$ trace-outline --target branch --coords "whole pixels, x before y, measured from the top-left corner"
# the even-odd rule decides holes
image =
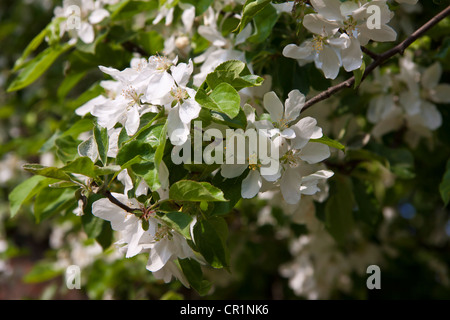
[[[362,52],[366,53],[368,55],[374,60],[375,60],[379,59],[380,55],[370,50],[365,47],[361,46],[361,48]]]
[[[366,53],[375,59],[369,66],[367,66],[363,75],[361,82],[376,68],[393,56],[399,53],[403,54],[406,48],[410,46],[413,42],[419,38],[430,29],[446,17],[450,15],[450,6],[439,13],[414,32],[402,42],[381,54],[372,55],[362,49]],[[355,81],[354,75],[352,77],[336,85],[331,87],[308,100],[305,104],[302,110],[305,110],[317,103],[328,98],[337,92],[345,88],[351,88]],[[293,122],[296,122],[301,118],[299,117]]]
[[[146,50],[130,41],[126,41],[121,44],[123,48],[130,52],[134,53],[135,52],[140,54],[140,55],[144,57],[148,57],[149,55],[149,54]]]
[[[142,210],[139,208],[131,208],[127,206],[118,200],[112,195],[110,191],[106,190],[105,190],[101,193],[105,196],[114,204],[118,206],[122,209],[126,211],[134,214],[136,210]]]

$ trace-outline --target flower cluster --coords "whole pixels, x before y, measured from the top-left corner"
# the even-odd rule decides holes
[[[276,172],[267,169],[267,161],[258,153],[248,154],[245,164],[223,164],[220,169],[223,177],[232,178],[242,175],[249,167],[249,171],[242,183],[241,194],[243,198],[253,198],[258,194],[263,184],[263,178],[267,183],[279,186],[284,199],[288,204],[297,204],[300,200],[302,194],[313,195],[321,190],[317,187],[319,181],[327,179],[333,175],[333,171],[325,170],[311,171],[311,165],[321,162],[330,156],[329,146],[318,142],[310,141],[312,139],[318,139],[323,136],[321,128],[316,125],[317,121],[311,117],[304,117],[295,123],[303,107],[306,97],[296,89],[289,93],[284,105],[273,91],[265,94],[263,100],[264,108],[269,112],[270,120],[261,120],[255,121],[254,109],[249,111],[247,117],[254,121],[249,121],[248,127],[252,127],[265,134],[260,134],[260,138],[265,139],[270,146],[270,150],[276,149],[279,153],[275,160],[278,164]]]
[[[435,104],[444,104],[450,102],[450,84],[444,83],[439,83],[442,73],[442,67],[438,61],[427,68],[421,68],[413,62],[410,51],[400,60],[400,70],[397,74],[390,72],[382,74],[376,71],[374,80],[370,86],[363,84],[362,90],[372,95],[367,112],[367,120],[373,124],[372,135],[378,138],[390,132],[406,127],[407,140],[412,147],[417,146],[420,137],[431,137],[431,132],[442,126],[442,116]]]
[[[131,66],[121,71],[107,67],[99,67],[103,72],[110,75],[115,81],[102,81],[101,86],[105,89],[107,96],[101,95],[91,100],[76,110],[77,115],[83,115],[90,113],[96,117],[99,124],[112,132],[115,125],[120,122],[125,128],[128,135],[132,136],[137,132],[140,122],[140,117],[144,114],[150,112],[158,112],[159,108],[164,108],[168,115],[168,133],[173,145],[183,144],[189,135],[191,119],[198,117],[201,107],[195,100],[195,90],[186,86],[193,71],[193,64],[190,60],[188,64],[184,63],[177,64],[177,58],[171,60],[164,56],[152,56],[148,60],[141,58],[134,58],[131,62]]]
[[[284,48],[283,55],[289,58],[296,59],[301,66],[307,63],[314,61],[317,68],[322,70],[326,78],[335,79],[342,65],[346,71],[352,71],[361,68],[363,56],[361,48],[371,40],[379,42],[394,41],[397,35],[396,31],[387,25],[393,16],[385,0],[367,1],[347,1],[343,2],[339,0],[311,0],[311,6],[317,13],[307,14],[303,20],[303,26],[313,34],[313,38],[306,40],[299,46],[295,44],[290,44]],[[372,14],[380,15],[372,22]]]
[[[154,211],[145,209],[144,214],[139,217],[122,209],[111,202],[107,199],[101,199],[93,203],[92,208],[92,213],[96,216],[100,218],[111,222],[112,229],[120,233],[120,239],[116,243],[122,251],[126,252],[126,257],[129,258],[141,253],[149,253],[149,258],[146,268],[158,279],[162,279],[166,282],[170,282],[173,276],[179,280],[188,288],[189,284],[174,260],[179,259],[191,258],[202,262],[203,260],[195,254],[183,236],[160,220]],[[122,194],[114,193],[111,195],[121,202],[136,209],[144,207],[135,199],[130,199]],[[191,225],[193,228],[195,221]]]
[[[78,39],[87,44],[93,43],[95,39],[95,33],[94,26],[102,22],[106,18],[110,16],[110,12],[103,7],[106,5],[116,4],[120,0],[64,0],[62,8],[59,6],[54,9],[54,13],[55,19],[59,19],[63,20],[59,24],[59,36],[62,37],[67,32],[72,40],[68,42],[74,44]]]

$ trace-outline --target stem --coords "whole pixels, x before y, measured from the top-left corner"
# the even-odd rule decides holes
[[[138,53],[142,56],[145,57],[149,57],[149,53],[146,50],[139,46],[129,41],[125,41],[127,42],[122,43],[122,47],[128,51],[134,53],[134,52]]]
[[[419,38],[430,29],[446,17],[450,15],[450,5],[448,7],[436,15],[399,44],[381,54],[369,53],[367,49],[363,48],[363,51],[375,60],[365,69],[361,82],[376,68],[384,62],[398,53],[403,54],[406,48],[410,46],[413,42]],[[354,75],[352,77],[336,85],[331,87],[308,100],[305,104],[302,110],[305,110],[317,103],[328,98],[337,92],[345,88],[351,88],[355,81]],[[299,117],[293,122],[296,122],[301,118]]]
[[[361,48],[362,52],[363,52],[369,56],[374,60],[375,60],[379,59],[380,55],[370,50],[365,47],[361,46]]]
[[[101,193],[105,196],[114,204],[118,206],[122,209],[126,211],[134,214],[136,210],[142,210],[139,208],[131,208],[121,202],[114,197],[109,190],[105,190]]]

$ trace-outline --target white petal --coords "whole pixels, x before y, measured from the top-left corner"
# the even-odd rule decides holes
[[[301,198],[300,190],[302,178],[300,171],[295,168],[288,167],[283,174],[280,183],[280,187],[282,195],[285,201],[289,204],[295,204],[299,202]]]
[[[435,63],[425,70],[423,74],[422,73],[421,82],[422,86],[428,89],[431,89],[437,86],[441,77],[442,73],[442,68],[439,62],[435,62]]]
[[[201,106],[193,99],[186,99],[181,105],[179,109],[179,116],[182,122],[186,124],[189,124],[193,119],[197,118],[200,112],[201,108]]]
[[[340,58],[336,52],[330,47],[325,45],[318,55],[317,59],[320,64],[320,68],[324,73],[325,77],[328,79],[335,79],[338,75],[341,64]]]
[[[160,270],[166,263],[172,255],[172,253],[169,248],[169,241],[165,239],[163,239],[156,243],[156,244],[150,251],[149,259],[147,264],[146,269],[152,272]]]
[[[299,149],[304,147],[308,142],[315,131],[316,126],[317,122],[314,118],[310,117],[306,117],[301,119],[294,125],[290,128],[294,129],[296,136],[295,138],[291,140],[292,146],[295,149]]]
[[[144,179],[142,179],[138,185],[136,189],[135,196],[138,197],[142,195],[147,195],[149,187],[148,186]]]
[[[331,36],[337,32],[339,28],[339,23],[331,21],[326,19],[322,16],[318,14],[307,14],[303,20],[303,24],[307,29],[313,33],[322,35]]]
[[[296,135],[294,130],[290,128],[286,128],[288,129],[284,129],[281,133],[281,135],[283,138],[290,139],[294,139]]]
[[[171,73],[174,79],[178,86],[184,87],[186,86],[193,71],[193,63],[191,59],[190,59],[188,64],[184,63],[181,63],[176,66],[172,66],[171,69]]]
[[[336,21],[343,20],[343,16],[342,16],[340,8],[341,6],[341,1],[337,0],[311,0],[311,4],[318,13],[326,19],[331,21],[335,20]]]
[[[110,15],[108,11],[105,9],[96,9],[90,14],[89,18],[89,22],[92,24],[97,24]]]
[[[309,142],[306,146],[302,148],[299,154],[300,158],[310,164],[318,163],[318,162],[322,161],[330,156],[330,150],[328,146],[324,144],[321,143]]]
[[[101,95],[92,99],[75,110],[75,113],[80,116],[83,116],[88,113],[91,113],[95,105],[101,104],[105,103],[108,99],[105,97]]]
[[[248,165],[246,164],[222,164],[221,167],[221,175],[226,178],[234,178],[240,176],[247,169]]]
[[[242,185],[241,194],[242,198],[249,199],[255,197],[258,193],[262,185],[262,179],[260,174],[258,170],[250,170],[250,171],[247,177],[242,181]]]
[[[203,37],[209,41],[215,46],[218,47],[222,47],[226,45],[227,43],[226,39],[225,39],[217,29],[210,26],[206,26],[202,25],[198,27],[198,33]]]
[[[184,144],[187,140],[190,133],[189,126],[181,121],[179,114],[179,106],[172,108],[169,112],[167,120],[167,125],[168,135],[170,140],[173,145],[180,145]]]
[[[127,111],[127,119],[125,125],[126,130],[128,135],[130,136],[134,135],[137,131],[139,127],[140,121],[139,113],[135,107],[131,107],[129,111]]]
[[[375,28],[374,29],[370,29],[364,24],[358,28],[359,36],[363,39],[360,39],[361,45],[363,45],[367,44],[367,39],[368,39],[379,42],[384,42],[395,41],[397,37],[397,34],[395,30],[389,26],[382,24],[379,29]]]
[[[179,4],[181,8],[182,7],[184,6],[182,16],[181,18],[185,28],[186,32],[188,33],[191,31],[195,17],[195,6],[189,5],[185,5],[184,3],[180,2]]]
[[[309,42],[304,42],[299,46],[298,46],[294,44],[290,44],[288,45],[284,48],[282,53],[284,57],[295,59],[306,59],[312,55],[313,51],[313,49]]]
[[[354,38],[349,38],[351,39],[349,47],[344,49],[341,51],[342,63],[345,70],[349,72],[360,68],[362,64],[363,55],[361,49],[360,44],[358,40]]]
[[[165,104],[166,96],[170,96],[170,93],[173,87],[175,87],[175,83],[172,76],[165,72],[157,73],[150,77],[146,93],[146,98],[150,103],[155,104]]]
[[[265,94],[263,100],[264,98],[264,108],[269,112],[271,116],[271,120],[274,122],[279,122],[283,117],[283,105],[279,98],[278,97],[275,92],[272,91]]]
[[[419,96],[418,97],[418,92],[414,92],[406,91],[407,92],[402,92],[399,97],[400,101],[400,103],[408,115],[414,115],[419,113],[420,112],[421,100]]]
[[[288,95],[288,97],[285,102],[285,116],[284,116],[288,121],[292,121],[296,119],[300,114],[305,102],[305,96],[298,90],[292,90]]]
[[[424,124],[431,130],[435,130],[441,126],[442,124],[442,116],[439,111],[435,105],[424,101],[422,104],[422,112]]]
[[[430,91],[430,95],[432,100],[437,103],[450,103],[450,84],[444,83],[443,84],[439,84]]]
[[[89,44],[93,42],[95,37],[94,30],[92,25],[86,22],[82,22],[80,28],[77,33],[79,37],[84,43]]]
[[[131,178],[128,173],[127,169],[123,169],[118,175],[117,178],[124,186],[124,194],[127,195],[128,191],[132,189],[133,188],[133,184]]]

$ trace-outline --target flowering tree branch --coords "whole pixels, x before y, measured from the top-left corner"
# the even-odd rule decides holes
[[[403,54],[406,48],[410,46],[412,43],[423,35],[430,29],[446,17],[450,15],[450,6],[449,6],[439,13],[414,32],[408,37],[396,46],[380,54],[376,54],[365,48],[362,48],[363,52],[369,55],[374,61],[366,68],[362,77],[361,82],[376,68],[390,58],[397,54]],[[326,99],[343,89],[352,87],[355,82],[355,78],[354,76],[342,82],[337,84],[318,94],[307,101],[302,109],[305,110],[317,103]],[[295,120],[295,122],[299,120],[299,118]]]

